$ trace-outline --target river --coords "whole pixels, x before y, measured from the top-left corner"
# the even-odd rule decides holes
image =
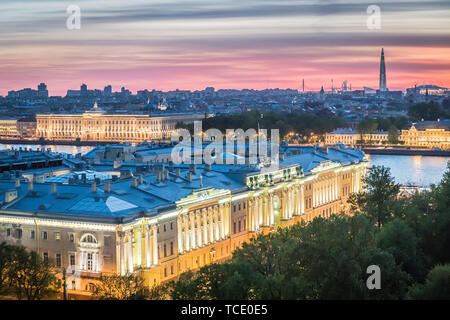
[[[390,168],[392,176],[395,178],[396,182],[405,185],[410,184],[424,187],[428,187],[432,184],[436,184],[440,182],[444,173],[446,170],[447,162],[450,161],[450,157],[423,156],[385,155],[368,155],[371,165],[383,165]]]

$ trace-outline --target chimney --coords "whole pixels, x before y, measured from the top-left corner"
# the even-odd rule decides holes
[[[57,187],[56,183],[52,183],[51,186],[51,194],[56,194],[57,192]]]
[[[138,179],[136,177],[132,177],[131,183],[131,187],[137,188],[138,186]]]
[[[207,172],[211,171],[211,164],[206,163],[205,166],[205,171],[207,171]]]
[[[111,193],[111,181],[108,180],[104,182],[104,191],[107,193]]]
[[[191,164],[190,167],[190,171],[195,174],[196,174],[196,168],[197,170],[196,164]]]
[[[94,180],[91,184],[91,191],[92,193],[96,193],[96,183]]]
[[[28,184],[28,190],[29,192],[33,191],[33,181],[29,181]]]
[[[21,185],[20,178],[16,178],[15,180],[15,184],[16,190],[18,187],[19,189]]]
[[[202,180],[203,176],[201,174],[200,176],[200,188],[204,187],[203,186],[203,184]]]
[[[143,175],[141,174],[140,173],[138,177],[139,181],[138,179],[140,185],[144,183]]]
[[[161,171],[161,181],[164,181],[166,176],[166,173],[165,168],[166,167],[162,166]]]
[[[192,173],[189,171],[187,174],[187,179],[190,184],[192,181]]]
[[[176,176],[179,177],[180,177],[180,171],[181,171],[179,167],[177,167],[176,170]]]

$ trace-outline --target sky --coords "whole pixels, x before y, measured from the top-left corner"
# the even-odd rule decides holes
[[[51,95],[64,95],[68,89],[79,89],[80,83],[86,83],[89,89],[100,89],[109,84],[117,91],[122,85],[134,92],[141,89],[172,90],[201,90],[211,85],[217,89],[244,89],[287,88],[300,89],[304,78],[306,90],[331,89],[331,78],[337,88],[345,79],[354,89],[366,87],[378,88],[380,49],[386,50],[387,84],[390,90],[399,90],[425,83],[450,87],[450,0],[433,0],[427,1],[405,0],[372,1],[358,0],[136,0],[44,0],[0,0],[0,95],[6,95],[8,91],[28,87],[35,88],[39,82],[46,82]],[[71,4],[80,7],[80,29],[67,29],[66,22],[69,17],[67,9]],[[379,29],[369,28],[367,22],[377,21],[368,9],[369,5],[378,5],[380,9]]]

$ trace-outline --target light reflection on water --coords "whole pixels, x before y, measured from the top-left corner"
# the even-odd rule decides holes
[[[450,157],[418,156],[388,155],[370,155],[369,158],[371,165],[383,165],[391,169],[391,173],[394,177],[397,183],[404,185],[409,184],[428,187],[432,184],[436,184],[440,182],[447,166],[447,162],[450,161]]]
[[[49,149],[53,152],[72,154],[75,155],[79,153],[85,154],[94,148],[93,146],[81,146],[59,145],[31,145],[11,144],[0,144],[0,150],[10,149],[14,148],[15,149],[23,148],[21,149],[30,149],[35,150],[44,148],[44,150]]]

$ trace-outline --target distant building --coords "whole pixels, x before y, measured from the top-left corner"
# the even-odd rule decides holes
[[[328,145],[332,145],[336,144],[341,143],[348,145],[354,145],[359,144],[361,140],[365,141],[366,143],[370,142],[371,144],[375,144],[380,145],[386,143],[388,138],[388,132],[382,131],[375,132],[370,134],[361,134],[351,129],[338,129],[325,135],[325,143]]]
[[[0,119],[0,137],[5,138],[19,138],[20,134],[18,130],[18,119],[11,119],[3,118],[5,119]]]
[[[398,139],[404,143],[404,145],[412,147],[440,148],[445,150],[450,148],[450,119],[445,120],[431,121],[425,121],[414,123],[409,129],[401,130]],[[343,143],[349,145],[355,145],[360,143],[361,139],[361,134],[350,129],[338,129],[326,134],[325,139],[325,143],[328,145],[333,145],[337,143]],[[379,145],[386,144],[388,139],[388,132],[382,132],[375,132],[371,134],[363,134],[362,138],[366,143],[371,141],[371,144]]]
[[[442,87],[435,85],[430,85],[432,84],[428,85],[422,85],[416,86],[413,88],[408,88],[407,90],[407,94],[410,95],[427,95],[444,96],[450,93],[450,89]]]
[[[25,88],[21,90],[15,91],[9,91],[7,97],[8,98],[13,98],[31,100],[40,99],[44,99],[48,98],[48,92],[47,87],[45,83],[40,83],[37,88],[37,90],[36,90],[29,88]]]
[[[402,130],[402,133],[400,139],[405,142],[406,145],[412,146],[416,146],[432,148],[435,147],[443,149],[450,149],[450,119],[444,119],[446,120],[430,121],[425,121],[414,123],[409,130]]]
[[[73,141],[77,139],[84,141],[136,142],[141,142],[145,140],[164,139],[169,139],[174,134],[177,122],[187,123],[191,123],[196,120],[202,120],[206,116],[203,114],[178,114],[163,116],[135,115],[119,114],[106,114],[105,111],[98,107],[96,103],[92,109],[82,114],[36,114],[36,120],[37,124],[36,131],[36,138],[43,138],[47,140],[65,140]]]

